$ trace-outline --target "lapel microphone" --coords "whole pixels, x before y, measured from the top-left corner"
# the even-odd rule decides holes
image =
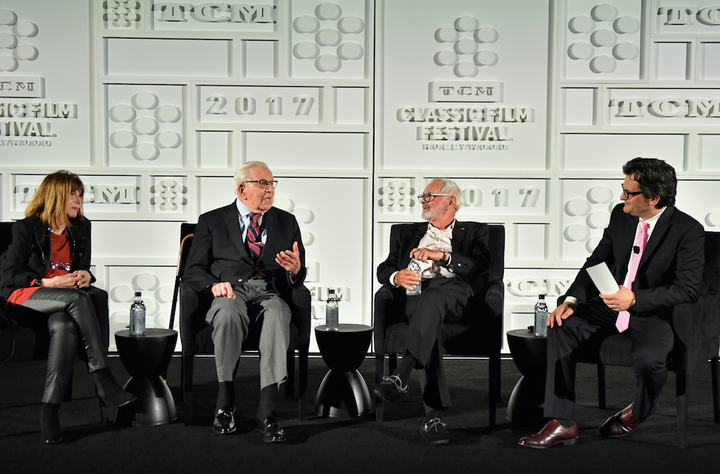
[[[639,246],[633,246],[632,250],[634,254],[638,254],[640,253],[640,249]]]

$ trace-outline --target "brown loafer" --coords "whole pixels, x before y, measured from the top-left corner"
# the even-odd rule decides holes
[[[611,438],[619,438],[631,435],[640,423],[634,416],[633,413],[634,402],[614,415],[608,418],[599,428],[601,434],[606,437]],[[657,409],[657,403],[655,403],[648,414],[649,417]]]
[[[577,443],[578,436],[577,423],[570,427],[563,427],[557,420],[553,419],[545,425],[541,431],[536,434],[520,439],[519,445],[537,449],[544,449],[552,447],[558,444],[573,445]]]

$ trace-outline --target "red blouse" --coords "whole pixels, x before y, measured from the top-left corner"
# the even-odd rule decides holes
[[[72,259],[70,249],[70,243],[67,229],[62,234],[58,235],[54,233],[51,234],[51,263],[49,271],[43,278],[51,278],[56,276],[68,274],[72,263]],[[40,287],[35,286],[24,288],[20,288],[14,291],[7,300],[7,304],[21,305]]]

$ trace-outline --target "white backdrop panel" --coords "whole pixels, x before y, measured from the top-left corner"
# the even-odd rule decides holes
[[[568,171],[606,171],[617,172],[620,176],[622,167],[628,160],[637,157],[650,157],[662,159],[669,163],[679,172],[684,170],[685,142],[686,135],[666,133],[668,134],[561,134],[560,152],[563,159],[563,168]]]
[[[380,14],[384,19],[382,54],[383,92],[377,105],[382,115],[381,168],[386,169],[437,169],[440,161],[444,170],[466,169],[485,170],[508,169],[545,170],[547,74],[546,56],[548,35],[548,3],[544,1],[515,1],[510,9],[504,1],[473,2],[414,0],[386,1]],[[462,108],[465,119],[449,118],[442,112],[436,117],[423,117],[427,109],[443,109]],[[430,93],[444,85],[454,86],[454,96],[437,103]],[[520,109],[530,113],[526,120],[519,119]],[[415,115],[412,121],[402,115]],[[478,114],[473,109],[487,109]],[[413,108],[411,113],[401,111]]]
[[[150,76],[179,77],[228,77],[231,71],[230,62],[230,41],[226,40],[194,39],[145,39],[123,38],[107,38],[107,67],[106,74],[110,76],[138,76],[145,77]]]
[[[89,60],[90,56],[88,12],[89,4],[87,0],[68,2],[40,2],[36,0],[5,0],[0,4],[6,24],[0,25],[1,44],[0,51],[0,79],[3,83],[0,92],[0,166],[35,166],[57,169],[60,163],[66,168],[88,167],[93,161],[91,157],[90,82]],[[57,33],[58,27],[62,30],[60,42]]]
[[[259,160],[274,164],[271,169],[283,168],[305,170],[342,171],[362,171],[366,169],[367,141],[367,134],[363,133],[259,132],[245,132],[245,161]]]
[[[178,256],[180,237],[180,222],[166,222],[100,221],[94,220],[92,212],[87,212],[87,216],[92,222],[92,255],[93,263],[97,264],[106,260],[121,258],[130,261],[140,262],[144,259],[156,259],[167,258],[170,262]]]

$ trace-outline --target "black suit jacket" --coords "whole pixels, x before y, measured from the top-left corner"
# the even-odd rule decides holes
[[[234,286],[241,285],[260,271],[271,276],[276,292],[283,295],[288,295],[291,289],[302,285],[306,276],[305,253],[298,223],[293,215],[285,211],[272,207],[264,214],[263,225],[267,230],[267,240],[257,265],[253,265],[249,252],[243,241],[236,202],[234,200],[230,205],[204,213],[199,218],[183,279],[184,283],[199,292],[218,282],[229,282]],[[300,251],[301,269],[297,276],[291,280],[289,273],[275,262],[275,255],[284,250],[291,250],[296,240]]]
[[[704,228],[695,219],[672,206],[668,206],[658,220],[645,248],[632,289],[636,295],[637,315],[659,315],[670,311],[676,305],[697,300],[702,278],[704,262]],[[637,227],[638,218],[623,212],[623,203],[614,208],[608,225],[599,244],[587,260],[565,295],[575,296],[581,302],[586,302],[600,294],[585,269],[605,261],[619,285],[624,283]],[[564,295],[559,302],[564,300]]]
[[[458,278],[470,285],[473,295],[482,289],[485,285],[487,271],[490,265],[489,238],[489,232],[487,224],[456,221],[452,235],[452,248],[451,263],[448,268],[456,274]],[[407,267],[410,261],[410,251],[418,246],[420,241],[427,231],[428,222],[408,224],[398,224],[391,226],[390,251],[386,260],[378,266],[377,273],[378,280],[382,284],[391,284],[390,278],[393,273]]]

